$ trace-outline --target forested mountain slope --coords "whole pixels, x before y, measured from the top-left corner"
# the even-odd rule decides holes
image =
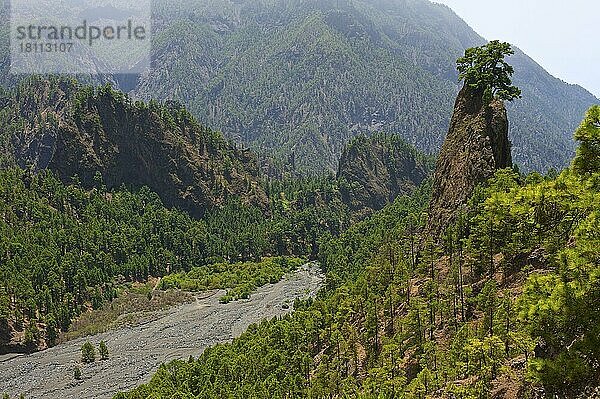
[[[178,361],[162,366],[150,383],[115,398],[228,397],[236,398],[343,397],[372,398],[495,398],[594,397],[600,383],[599,306],[600,297],[598,248],[600,244],[599,206],[600,154],[596,143],[600,134],[600,107],[593,108],[575,136],[582,144],[573,165],[558,176],[520,175],[509,169],[501,170],[490,181],[476,189],[465,211],[443,235],[442,245],[423,239],[418,230],[426,221],[424,216],[430,189],[420,189],[411,197],[404,197],[339,236],[324,242],[320,249],[320,259],[328,274],[327,288],[316,300],[299,303],[292,315],[255,325],[231,344],[215,346],[193,361]]]
[[[273,183],[267,185],[270,198],[268,210],[242,203],[239,198],[231,198],[222,206],[211,209],[199,220],[180,210],[167,208],[157,194],[144,187],[135,192],[121,187],[109,191],[100,179],[92,189],[82,187],[76,180],[68,184],[63,183],[52,171],[44,170],[35,173],[16,168],[0,170],[0,354],[18,351],[31,351],[56,343],[59,333],[67,331],[75,318],[114,299],[124,283],[169,275],[159,288],[191,287],[195,290],[222,288],[236,288],[228,294],[227,301],[245,296],[258,286],[278,279],[294,264],[263,259],[281,255],[307,256],[317,251],[316,245],[322,236],[337,235],[347,228],[350,216],[346,207],[341,203],[336,183],[328,179]]]
[[[265,154],[286,160],[293,153],[298,168],[305,171],[334,170],[344,145],[356,134],[378,131],[398,133],[408,142],[429,153],[436,153],[440,147],[449,122],[454,97],[458,89],[454,62],[465,48],[482,44],[483,40],[447,7],[424,0],[313,0],[293,1],[274,0],[156,1],[156,31],[153,72],[141,78],[134,94],[143,98],[175,99],[184,102],[202,122],[219,129]],[[553,77],[522,52],[518,51],[511,61],[516,70],[515,84],[523,90],[524,99],[509,107],[514,160],[526,170],[564,167],[573,154],[571,133],[595,98],[581,87],[569,85]]]
[[[197,289],[224,288],[237,280],[228,300],[245,296],[256,287],[281,276],[292,264],[277,265],[260,259],[281,255],[315,255],[321,236],[339,234],[347,228],[351,214],[341,199],[338,181],[330,177],[277,181],[259,179],[256,159],[252,153],[238,148],[220,134],[202,126],[179,104],[135,101],[108,86],[84,86],[71,79],[33,77],[20,82],[14,89],[0,92],[0,164],[0,353],[36,350],[55,343],[61,332],[66,332],[75,318],[114,299],[123,283],[173,274],[169,288],[192,282]]]
[[[182,107],[173,103],[159,104],[153,100],[148,104],[136,101],[108,86],[94,88],[58,78],[44,79],[34,77],[20,83],[16,88],[1,95],[0,127],[2,132],[3,154],[8,157],[7,163],[34,170],[51,169],[66,183],[76,176],[86,188],[93,186],[98,178],[110,189],[124,185],[136,188],[146,186],[158,193],[166,205],[180,207],[195,215],[203,215],[209,208],[225,203],[229,197],[236,196],[244,202],[265,207],[267,203],[266,195],[258,183],[258,167],[256,158],[249,151],[237,148],[220,134],[202,126]]]

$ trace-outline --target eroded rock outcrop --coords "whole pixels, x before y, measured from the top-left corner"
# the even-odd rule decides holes
[[[437,238],[455,218],[471,196],[476,186],[492,177],[496,170],[512,166],[511,145],[508,135],[509,125],[506,109],[502,100],[494,100],[487,104],[483,101],[483,93],[466,86],[458,94],[448,135],[443,145],[436,167],[432,197],[429,213],[429,233]]]
[[[349,205],[352,210],[363,216],[381,209],[394,200],[398,196],[411,194],[433,171],[433,162],[404,141],[397,135],[378,134],[370,137],[360,136],[351,141],[344,150],[338,167],[338,178],[344,179],[347,184],[341,186],[341,192],[344,202]]]

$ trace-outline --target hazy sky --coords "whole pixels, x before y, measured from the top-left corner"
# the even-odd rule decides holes
[[[555,76],[570,83],[578,83],[600,98],[600,1],[595,0],[434,0],[432,1],[448,5],[476,31],[485,38],[489,40],[497,39],[510,42],[520,48]]]

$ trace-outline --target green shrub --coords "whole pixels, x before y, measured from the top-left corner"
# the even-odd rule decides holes
[[[105,342],[103,341],[101,341],[99,345],[99,349],[100,359],[103,360],[108,360],[109,356],[109,352]]]
[[[74,379],[76,380],[80,380],[82,379],[82,375],[81,371],[79,367],[75,366],[74,370],[73,371]]]
[[[92,344],[88,341],[88,342],[84,343],[81,348],[81,359],[84,364],[94,363],[96,359],[96,355],[95,350]]]

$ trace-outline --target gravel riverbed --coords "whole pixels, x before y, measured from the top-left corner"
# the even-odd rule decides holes
[[[161,364],[171,360],[199,356],[206,348],[216,344],[230,341],[245,331],[250,324],[290,312],[295,299],[314,296],[324,280],[317,264],[307,264],[278,283],[260,288],[250,299],[224,304],[219,303],[219,298],[226,292],[218,290],[210,295],[199,296],[195,302],[175,307],[157,314],[149,322],[131,327],[127,327],[86,338],[74,340],[47,350],[29,355],[9,355],[0,357],[0,395],[7,393],[14,397],[24,394],[27,399],[44,398],[102,399],[111,397],[119,391],[127,390],[148,381]],[[110,354],[110,360],[98,361],[90,365],[80,365],[80,346],[88,340],[96,346],[102,340],[106,341]],[[83,380],[77,382],[73,376],[73,369],[77,364],[81,368]]]

